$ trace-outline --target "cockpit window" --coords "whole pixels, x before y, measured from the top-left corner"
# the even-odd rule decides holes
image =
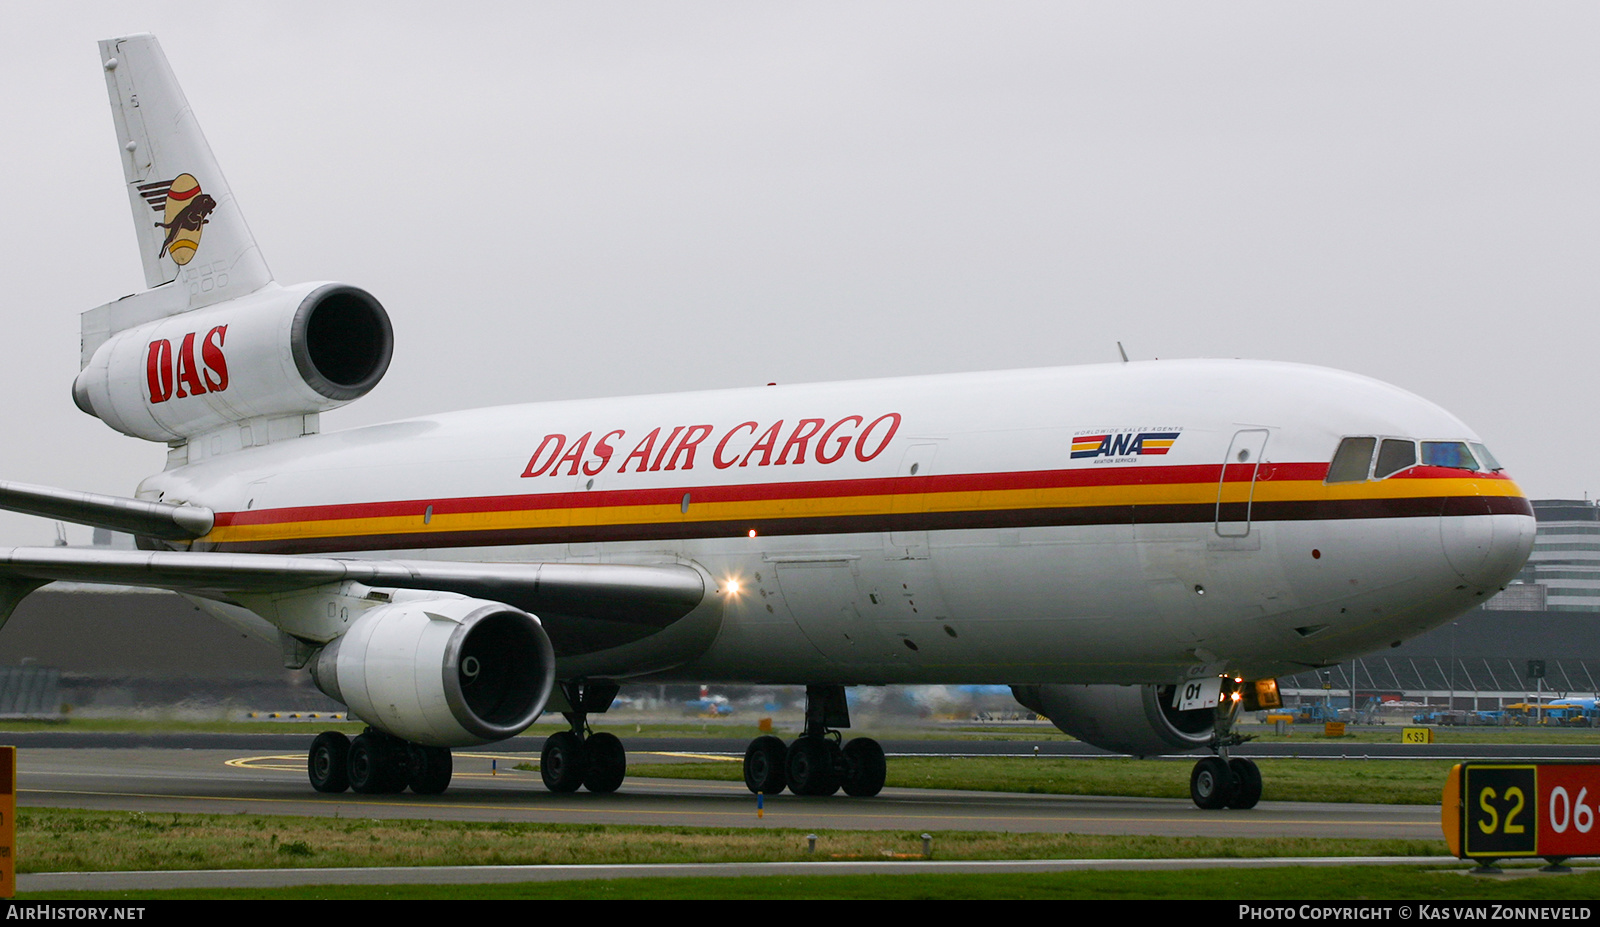
[[[1471,443],[1471,448],[1475,453],[1477,459],[1482,468],[1491,471],[1499,471],[1505,468],[1494,458],[1485,445],[1478,443]]]
[[[1417,462],[1415,441],[1387,438],[1382,441],[1373,475],[1375,479],[1383,479],[1411,466]]]
[[[1464,442],[1423,441],[1422,446],[1422,461],[1424,465],[1430,466],[1472,470],[1479,469],[1478,464]]]
[[[1418,464],[1418,441],[1405,438],[1382,438],[1361,436],[1343,438],[1329,466],[1325,482],[1330,484],[1384,479]],[[1422,441],[1420,462],[1426,466],[1485,472],[1504,469],[1483,444],[1474,442],[1452,441]]]
[[[1376,437],[1347,437],[1342,440],[1330,465],[1325,482],[1331,483],[1363,481],[1367,479],[1370,469],[1373,453],[1376,446]]]

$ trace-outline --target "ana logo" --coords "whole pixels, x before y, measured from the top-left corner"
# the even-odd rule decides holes
[[[198,332],[185,334],[176,352],[168,339],[158,339],[149,343],[147,357],[148,400],[153,404],[162,403],[174,397],[180,398],[227,390],[228,372],[223,347],[227,325],[214,327],[201,339],[200,359],[203,366],[196,364],[195,350]]]
[[[185,265],[192,259],[200,243],[203,227],[218,204],[215,199],[202,191],[199,183],[193,175],[184,172],[169,182],[139,185],[138,190],[155,211],[162,212],[164,221],[156,222],[156,227],[166,229],[166,235],[157,257],[170,256],[177,265]]]
[[[1096,458],[1129,458],[1153,455],[1166,455],[1181,433],[1179,429],[1167,430],[1104,432],[1081,434],[1073,438],[1071,459]]]

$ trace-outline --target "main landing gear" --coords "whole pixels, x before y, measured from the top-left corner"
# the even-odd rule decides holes
[[[339,793],[349,789],[361,794],[389,794],[402,792],[409,787],[415,794],[434,795],[446,791],[452,775],[452,758],[449,748],[430,747],[408,742],[370,727],[352,740],[338,731],[324,731],[314,739],[308,758],[308,775],[313,788],[320,792]]]
[[[561,711],[571,730],[554,733],[547,739],[541,752],[540,772],[546,787],[556,793],[571,793],[582,787],[593,793],[615,793],[626,777],[626,752],[619,738],[607,732],[590,732],[587,722],[588,713],[606,711],[620,689],[616,684],[605,682],[562,683],[561,692],[571,710]]]
[[[1192,769],[1190,782],[1191,798],[1198,807],[1208,810],[1230,808],[1243,810],[1255,807],[1262,795],[1262,777],[1257,764],[1247,758],[1229,758],[1228,749],[1245,742],[1251,738],[1232,732],[1240,706],[1239,696],[1230,683],[1225,683],[1216,707],[1213,732],[1209,745],[1218,755],[1199,760]]]
[[[756,738],[748,746],[744,761],[744,778],[748,789],[759,794],[778,794],[787,788],[797,795],[826,796],[841,790],[850,796],[868,797],[878,794],[886,782],[886,758],[881,746],[870,738],[855,738],[841,745],[842,737],[835,728],[848,728],[850,724],[843,686],[808,686],[805,727],[800,737],[787,746],[777,737],[769,735]]]

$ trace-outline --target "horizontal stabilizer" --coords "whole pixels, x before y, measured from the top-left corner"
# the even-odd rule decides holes
[[[0,480],[0,509],[165,540],[190,540],[204,536],[213,527],[214,519],[211,509],[198,506],[143,501],[124,497],[74,491]]]
[[[451,592],[504,603],[528,611],[660,629],[670,625],[700,605],[707,589],[699,571],[680,565],[647,566],[618,564],[486,563],[443,561],[352,560],[258,554],[122,551],[65,547],[0,549],[0,606],[14,607],[32,588],[53,581],[143,586],[221,598],[236,593],[284,592],[350,581],[374,587]]]

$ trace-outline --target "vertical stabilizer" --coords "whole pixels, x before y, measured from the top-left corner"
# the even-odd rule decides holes
[[[249,293],[272,281],[271,275],[155,36],[144,34],[100,41],[99,45],[147,286],[154,288],[173,282],[187,296],[186,309],[194,309]]]

